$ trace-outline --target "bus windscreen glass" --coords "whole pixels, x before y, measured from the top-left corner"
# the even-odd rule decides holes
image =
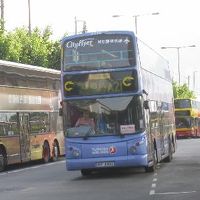
[[[176,121],[176,128],[190,128],[195,125],[191,123],[193,122],[193,121],[191,117],[177,117],[175,123]]]
[[[178,99],[174,101],[175,106],[176,110],[178,108],[191,108],[191,100],[189,99]]]
[[[68,119],[68,124],[70,128],[65,129],[65,135],[69,137],[97,136],[107,135],[126,134],[134,134],[138,133],[144,129],[144,114],[142,110],[142,100],[141,96],[130,96],[126,97],[120,97],[99,99],[87,100],[75,100],[71,102],[67,102],[65,105],[67,110],[65,118]]]
[[[116,35],[110,34],[87,36],[84,37],[67,40],[64,45],[64,59],[63,63],[64,67],[63,66],[64,71],[70,71],[89,70],[107,68],[118,68],[135,66],[135,54],[131,37],[127,35],[115,34]]]

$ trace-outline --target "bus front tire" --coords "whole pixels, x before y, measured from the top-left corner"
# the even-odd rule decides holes
[[[171,162],[173,157],[172,143],[170,139],[169,140],[169,146],[168,155],[164,160],[164,162]]]
[[[92,174],[92,171],[88,169],[82,169],[81,172],[82,176],[88,176]]]

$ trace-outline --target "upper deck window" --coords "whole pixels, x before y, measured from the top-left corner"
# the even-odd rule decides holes
[[[78,38],[67,40],[64,44],[64,71],[88,70],[107,68],[116,68],[135,66],[135,55],[132,38],[128,35],[116,34],[100,34],[102,35],[97,35]]]
[[[176,110],[178,108],[191,108],[191,100],[187,99],[178,99],[174,101],[175,106]]]

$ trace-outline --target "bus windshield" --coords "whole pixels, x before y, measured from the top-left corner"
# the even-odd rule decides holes
[[[67,40],[64,44],[64,60],[63,67],[64,71],[90,70],[96,69],[109,68],[114,68],[129,67],[134,66],[136,61],[135,56],[132,40],[130,36],[122,34],[106,34],[102,35],[85,36],[80,38],[76,38]]]
[[[142,96],[136,96],[132,97],[128,97],[106,98],[102,99],[84,100],[75,100],[67,103],[66,108],[67,112],[65,118],[69,124],[67,125],[68,129],[65,130],[65,135],[69,137],[99,136],[106,135],[132,134],[135,134],[144,129],[144,122],[143,115],[144,117],[142,106]]]
[[[176,110],[178,108],[191,108],[191,100],[189,99],[176,99],[174,102]]]
[[[188,117],[178,117],[180,118],[176,118],[176,128],[191,128],[193,126],[192,122],[192,118]]]

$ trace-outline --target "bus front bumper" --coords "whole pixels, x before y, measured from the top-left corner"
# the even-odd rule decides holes
[[[176,131],[176,134],[177,138],[184,138],[191,137],[195,137],[196,135],[193,131],[189,130],[185,131]]]
[[[138,155],[114,157],[93,158],[83,159],[67,159],[66,164],[67,171],[68,170],[74,170],[91,169],[110,168],[137,167],[143,167],[148,166],[147,154],[145,155]]]

